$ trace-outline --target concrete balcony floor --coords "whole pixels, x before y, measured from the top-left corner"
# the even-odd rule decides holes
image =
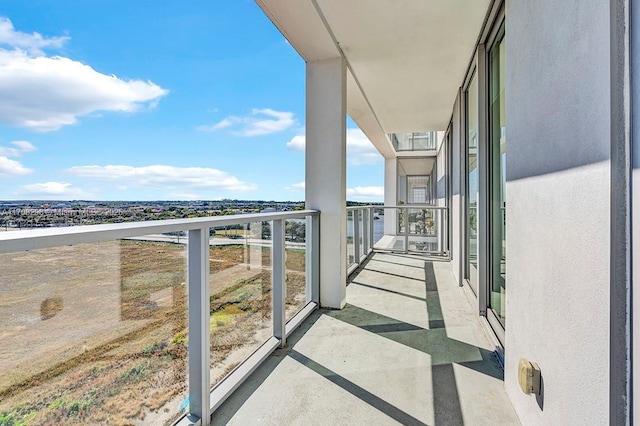
[[[503,387],[503,372],[479,321],[463,291],[455,282],[449,262],[417,256],[375,253],[351,281],[347,288],[347,306],[342,310],[318,310],[291,336],[286,348],[276,351],[213,415],[212,424],[320,425],[355,424],[382,425],[404,424],[421,425],[515,425],[520,424]]]

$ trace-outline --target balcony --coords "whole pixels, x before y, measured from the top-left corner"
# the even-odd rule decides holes
[[[470,424],[519,424],[503,386],[502,370],[493,350],[461,289],[455,282],[448,262],[422,256],[375,252],[350,279],[347,289],[347,306],[342,310],[318,310],[291,336],[287,347],[276,352],[213,415],[212,424],[320,424],[426,424],[447,425]]]
[[[389,137],[396,152],[427,151],[435,151],[437,148],[437,132],[415,132],[411,133],[390,133]]]
[[[1,424],[85,423],[194,424],[213,411],[213,422],[285,424],[314,418],[321,413],[327,421],[426,424],[493,423],[518,424],[503,388],[501,367],[471,307],[454,280],[446,257],[427,257],[428,251],[415,250],[419,238],[434,238],[442,244],[446,227],[435,226],[436,217],[447,210],[422,208],[413,214],[403,206],[399,215],[377,220],[384,207],[349,207],[347,250],[351,275],[347,289],[347,306],[342,310],[319,310],[319,211],[256,214],[8,232],[0,234],[2,300],[0,307],[4,344],[0,354],[0,415]],[[402,252],[373,252],[374,246],[384,238],[375,225],[394,218],[393,232],[406,217],[410,226],[401,225],[399,239],[409,243]]]

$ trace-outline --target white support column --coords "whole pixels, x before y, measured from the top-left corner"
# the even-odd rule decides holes
[[[384,193],[384,204],[387,205],[393,206],[397,205],[397,158],[385,158],[385,163],[384,176],[385,180]],[[384,209],[384,235],[396,235],[397,231],[397,211],[394,209]]]
[[[342,57],[307,63],[306,70],[306,140],[305,193],[306,209],[318,209],[321,213],[320,222],[320,302],[322,307],[341,309],[346,303],[346,66]]]

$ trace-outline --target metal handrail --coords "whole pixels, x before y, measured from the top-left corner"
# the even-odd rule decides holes
[[[376,205],[354,206],[350,206],[346,207],[347,211],[354,210],[370,208],[375,208],[379,209],[390,208],[401,209],[405,208],[414,209],[438,209],[445,210],[449,208],[446,206],[441,206],[425,204],[405,204],[401,205]]]
[[[257,222],[272,222],[272,258],[271,265],[273,334],[269,341],[276,344],[266,345],[261,356],[250,358],[224,380],[226,388],[233,390],[278,346],[285,346],[287,334],[319,305],[319,222],[320,212],[315,210],[302,211],[242,214],[227,216],[120,223],[11,231],[0,233],[0,253],[10,253],[86,243],[95,243],[160,233],[187,231],[187,271],[188,301],[187,305],[188,319],[188,415],[179,420],[179,424],[197,423],[208,426],[211,412],[231,393],[211,394],[210,371],[210,243],[210,228]],[[288,219],[306,219],[306,306],[291,320],[296,322],[287,325],[285,311],[286,307],[285,226]]]
[[[43,228],[4,232],[0,233],[0,253],[7,253],[85,243],[93,243],[160,233],[167,233],[241,224],[251,222],[255,222],[294,219],[299,219],[320,214],[315,210],[303,210],[301,211],[241,214],[222,216],[181,219],[172,219],[152,221],[127,222],[123,223],[76,226],[55,228]]]

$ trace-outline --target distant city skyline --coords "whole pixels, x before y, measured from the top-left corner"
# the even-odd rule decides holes
[[[134,2],[84,3],[7,0],[0,9],[0,161],[0,200],[217,200],[222,199],[303,201],[304,197],[304,154],[305,66],[301,58],[252,1],[224,2],[195,1],[186,8],[181,2]],[[348,119],[347,145],[348,157],[347,199],[354,201],[383,201],[383,159],[354,123]]]

